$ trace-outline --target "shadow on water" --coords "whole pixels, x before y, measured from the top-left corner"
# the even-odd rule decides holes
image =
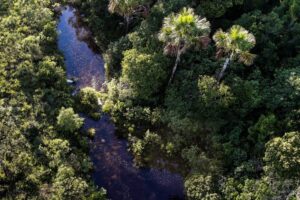
[[[183,186],[183,178],[178,174],[172,173],[165,169],[143,168],[142,169],[134,167],[132,155],[127,150],[127,141],[124,139],[119,139],[115,134],[115,127],[110,121],[108,116],[104,116],[101,120],[95,121],[89,118],[85,118],[85,129],[92,128],[96,128],[96,135],[90,146],[90,156],[94,165],[93,180],[98,186],[106,188],[108,192],[108,197],[114,200],[144,200],[184,199]],[[59,38],[58,42],[59,48],[64,55],[67,68],[67,74],[68,78],[77,77],[76,88],[79,89],[88,86],[93,87],[99,90],[102,84],[105,80],[105,75],[103,59],[96,51],[92,50],[92,43],[88,39],[89,32],[82,26],[78,26],[78,17],[74,9],[68,7],[62,11],[58,28]]]
[[[63,53],[65,60],[67,75],[68,78],[72,78],[76,77],[77,81],[77,88],[83,88],[88,86],[93,87],[99,90],[101,86],[105,79],[105,73],[103,60],[101,56],[91,48],[91,42],[87,39],[89,32],[83,27],[78,27],[78,19],[74,9],[68,7],[67,9],[63,10],[60,19],[58,26],[58,35],[59,33],[58,44],[59,48]]]

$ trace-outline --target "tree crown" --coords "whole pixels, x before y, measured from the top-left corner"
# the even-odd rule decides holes
[[[214,40],[219,51],[217,52],[220,53],[230,54],[234,57],[232,58],[238,57],[240,62],[241,62],[247,65],[251,65],[252,64],[255,57],[255,55],[250,53],[249,51],[255,46],[256,42],[254,35],[244,28],[238,25],[234,25],[226,32],[225,32],[221,29],[216,32],[213,37],[213,41]]]
[[[141,4],[145,3],[145,0],[110,0],[109,3],[108,10],[112,13],[117,13],[123,16],[126,16],[131,15],[135,8],[136,9],[139,5],[143,5]]]
[[[167,44],[166,48],[173,47],[177,48],[183,46],[187,47],[193,44],[201,44],[201,37],[208,37],[210,30],[210,24],[205,17],[203,18],[195,14],[192,8],[184,8],[177,14],[173,13],[164,19],[163,26],[159,34],[159,40]],[[169,52],[164,52],[167,53]]]

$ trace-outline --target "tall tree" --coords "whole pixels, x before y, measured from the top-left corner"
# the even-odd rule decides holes
[[[199,16],[194,13],[193,9],[189,8],[184,8],[177,14],[173,13],[164,19],[163,26],[159,34],[159,40],[165,43],[164,53],[171,55],[176,56],[176,60],[172,72],[171,76],[169,80],[169,85],[173,79],[182,54],[186,51],[186,49],[193,45],[198,44],[202,45],[203,47],[207,46],[210,41],[208,36],[210,32],[210,23],[206,19]]]
[[[246,65],[252,65],[255,57],[255,54],[250,53],[250,50],[255,46],[256,42],[254,35],[242,27],[238,25],[235,25],[230,28],[228,32],[224,32],[224,31],[220,29],[214,34],[213,39],[215,42],[218,50],[217,53],[217,58],[224,57],[225,55],[226,59],[223,66],[221,71],[218,76],[218,81],[220,82],[230,62],[236,59],[240,62],[245,64]]]
[[[110,0],[109,2],[108,11],[112,13],[116,13],[124,17],[125,22],[126,26],[126,32],[128,31],[129,25],[132,19],[132,16],[137,13],[140,9],[142,7],[144,8],[143,4],[145,3],[145,0]]]

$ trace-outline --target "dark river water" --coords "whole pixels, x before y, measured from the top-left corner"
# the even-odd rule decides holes
[[[106,189],[108,193],[108,197],[113,200],[155,200],[184,199],[183,184],[183,178],[178,174],[172,173],[166,169],[144,168],[136,168],[133,164],[133,157],[128,151],[127,141],[123,139],[119,139],[115,134],[115,130],[114,125],[110,122],[109,118],[104,116],[99,121],[95,121],[89,118],[85,118],[85,128],[96,128],[96,135],[90,146],[90,156],[94,166],[94,171],[92,176],[95,184]],[[100,54],[95,51],[94,45],[90,40],[87,29],[80,25],[78,15],[74,9],[68,7],[62,11],[58,27],[59,38],[58,42],[59,48],[64,55],[68,78],[76,78],[76,88],[79,89],[88,86],[99,90],[102,84],[105,80],[105,72],[103,60]]]

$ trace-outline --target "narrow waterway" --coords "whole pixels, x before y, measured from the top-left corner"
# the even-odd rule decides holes
[[[107,188],[108,197],[113,200],[155,200],[184,199],[183,186],[183,178],[178,174],[172,173],[166,169],[144,168],[140,169],[133,166],[133,156],[127,150],[127,140],[116,138],[114,125],[110,121],[108,117],[102,117],[100,121],[95,121],[89,118],[85,118],[85,128],[96,128],[96,135],[90,146],[90,156],[94,165],[93,179],[97,186]],[[76,78],[76,90],[88,86],[99,90],[102,84],[105,80],[105,73],[103,59],[94,49],[93,43],[89,39],[89,33],[86,28],[80,26],[76,12],[73,8],[68,7],[62,11],[58,27],[59,38],[58,45],[64,56],[67,69],[67,74],[68,78]]]

